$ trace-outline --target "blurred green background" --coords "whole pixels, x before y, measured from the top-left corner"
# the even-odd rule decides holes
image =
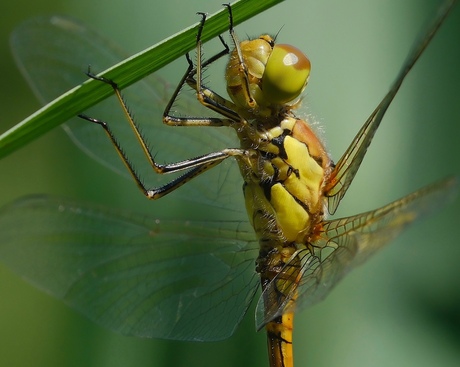
[[[414,226],[391,246],[360,268],[351,273],[324,302],[298,315],[295,324],[295,366],[460,366],[460,280],[458,264],[460,260],[460,203],[459,199],[437,215]],[[274,34],[281,30],[278,41],[293,44],[305,51],[312,61],[312,73],[303,110],[319,122],[333,158],[338,159],[367,117],[386,92],[421,27],[441,1],[351,0],[312,1],[289,0],[237,27],[240,38],[266,32]],[[0,366],[155,366],[267,366],[265,334],[254,332],[252,312],[248,315],[234,337],[219,343],[185,343],[129,338],[114,334],[90,322],[58,301],[33,288],[0,264]],[[460,91],[459,59],[460,7],[449,18],[410,75],[389,111],[352,187],[342,205],[339,215],[347,215],[375,208],[447,175],[460,173]],[[15,66],[8,45],[9,34],[18,23],[34,15],[54,13],[71,14],[115,40],[130,53],[140,50],[197,21],[195,11],[214,12],[220,8],[221,1],[77,1],[18,0],[0,3],[0,69],[2,77],[0,88],[0,132],[6,130],[36,110],[39,105]],[[50,193],[133,209],[150,206],[161,211],[161,203],[146,203],[132,183],[101,167],[78,150],[60,128],[55,130],[0,162],[0,205],[29,193]],[[165,76],[174,84],[185,65],[182,60],[169,67]]]

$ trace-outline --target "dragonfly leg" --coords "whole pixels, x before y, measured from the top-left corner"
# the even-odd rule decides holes
[[[210,89],[204,87],[202,80],[202,69],[229,53],[229,48],[221,36],[218,37],[225,48],[206,61],[202,61],[202,45],[201,36],[207,16],[203,13],[199,13],[202,17],[197,36],[197,62],[196,69],[188,54],[186,56],[189,66],[165,109],[163,120],[167,125],[178,126],[232,126],[243,121],[236,111],[236,106]],[[112,87],[126,117],[144,153],[155,172],[161,174],[173,173],[185,170],[186,172],[163,186],[151,189],[147,189],[132,165],[115,136],[114,136],[107,122],[83,115],[79,117],[102,126],[140,190],[150,199],[157,199],[173,191],[193,178],[217,165],[230,156],[244,156],[249,153],[244,150],[230,148],[174,163],[166,164],[157,164],[144,138],[140,132],[133,117],[130,112],[118,86],[114,81],[94,74],[88,69],[87,76],[107,84]],[[205,106],[221,114],[227,118],[211,117],[207,118],[197,117],[175,117],[170,114],[171,109],[185,83],[196,90],[198,101]],[[233,21],[230,6],[227,6],[229,10],[230,25],[229,29],[233,34]],[[233,41],[237,39],[232,35]]]
[[[256,105],[256,103],[250,92],[249,79],[249,75],[248,68],[245,61],[244,61],[240,43],[234,31],[233,24],[233,19],[232,12],[230,4],[224,4],[227,8],[229,12],[229,24],[230,22],[229,30],[230,36],[235,46],[235,51],[237,55],[238,59],[240,73],[242,76],[242,87],[241,92],[244,96],[246,103],[246,105],[251,107]]]
[[[206,19],[206,13],[198,13],[202,17],[197,35],[197,64],[195,68],[189,55],[187,53],[186,58],[189,66],[174,93],[164,112],[163,120],[165,124],[175,126],[232,126],[236,123],[240,122],[241,118],[237,112],[235,104],[212,90],[204,86],[202,80],[202,73],[203,69],[225,55],[229,55],[230,49],[224,40],[220,35],[219,37],[224,49],[204,62],[202,55],[202,43],[201,36]],[[176,100],[178,95],[184,84],[187,84],[196,91],[198,101],[204,106],[226,117],[227,118],[209,117],[211,118],[195,117],[178,117],[170,115],[170,111]],[[233,29],[232,18],[230,15],[230,29]]]
[[[221,163],[225,159],[232,156],[244,156],[248,154],[245,150],[230,148],[178,162],[169,164],[159,164],[155,162],[152,155],[148,152],[148,157],[152,166],[157,173],[162,174],[174,173],[179,171],[188,170],[183,174],[175,179],[164,185],[156,188],[147,189],[145,185],[140,178],[126,154],[118,141],[115,137],[107,123],[103,121],[84,115],[79,115],[79,117],[88,121],[99,125],[103,128],[129,172],[144,195],[148,198],[154,200],[158,199],[173,191],[189,181],[193,178]]]

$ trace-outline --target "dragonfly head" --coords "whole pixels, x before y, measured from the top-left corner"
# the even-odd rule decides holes
[[[233,51],[228,62],[226,72],[227,90],[234,103],[239,107],[240,111],[248,111],[253,116],[255,115],[259,117],[276,115],[278,111],[289,109],[296,105],[302,92],[306,87],[310,73],[311,64],[306,55],[293,46],[285,44],[275,44],[274,38],[268,35],[263,35],[255,39],[242,41]],[[246,113],[242,112],[243,116],[247,117]]]

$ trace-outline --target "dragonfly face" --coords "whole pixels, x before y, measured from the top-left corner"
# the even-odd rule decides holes
[[[268,36],[259,39],[267,50],[253,63],[248,54],[259,47],[247,42],[239,43],[241,50],[232,51],[227,74],[228,90],[231,100],[224,99],[202,83],[201,70],[207,61],[202,60],[199,41],[197,65],[191,64],[182,82],[193,86],[203,104],[221,114],[222,118],[180,118],[168,112],[175,99],[175,93],[164,115],[169,129],[175,130],[174,125],[194,126],[207,135],[208,126],[225,126],[236,129],[240,146],[226,144],[224,149],[195,158],[164,165],[156,163],[146,144],[143,149],[158,173],[186,171],[170,184],[151,189],[136,180],[142,191],[151,199],[158,199],[180,187],[192,185],[196,176],[219,168],[219,163],[228,158],[236,158],[242,174],[246,207],[253,230],[244,222],[169,223],[121,212],[117,213],[58,199],[33,198],[13,205],[0,213],[2,231],[0,256],[22,275],[31,278],[29,260],[41,264],[42,252],[54,254],[58,265],[66,264],[65,271],[60,266],[33,274],[34,281],[101,324],[126,334],[184,340],[217,340],[231,335],[250,304],[258,283],[262,282],[262,294],[257,305],[257,328],[266,327],[269,338],[271,365],[288,367],[292,364],[292,323],[294,313],[322,299],[344,275],[392,239],[420,215],[440,205],[455,188],[455,180],[443,181],[374,211],[336,220],[325,220],[326,210],[333,213],[350,185],[383,116],[408,71],[401,73],[390,91],[367,121],[342,158],[334,165],[308,122],[296,117],[297,100],[309,77],[309,61],[296,51],[288,59],[301,59],[301,76],[291,90],[276,82],[278,69],[272,78],[270,58],[284,58],[294,49],[278,46]],[[426,37],[405,66],[410,69],[430,40]],[[118,121],[108,121],[107,125],[92,119],[106,128],[112,141],[124,141],[107,130]],[[18,236],[17,225],[26,220],[29,232]],[[20,253],[24,250],[35,255],[21,260]],[[75,135],[85,138],[78,128],[72,129]],[[75,244],[75,233],[79,233],[79,242]],[[221,133],[209,132],[211,138]],[[60,281],[54,282],[57,273]]]
[[[310,72],[310,61],[301,51],[290,45],[275,45],[275,40],[267,35],[262,35],[256,39],[243,41],[232,51],[226,72],[227,91],[237,108],[240,116],[244,116],[247,120],[256,119],[261,120],[270,118],[275,120],[286,106],[292,106],[306,86]],[[246,71],[241,70],[242,65]]]

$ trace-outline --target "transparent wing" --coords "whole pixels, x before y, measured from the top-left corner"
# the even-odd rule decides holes
[[[287,270],[281,272],[279,277],[275,277],[259,299],[256,312],[256,323],[258,329],[262,328],[265,324],[286,311],[286,307],[290,299],[296,300],[294,308],[298,311],[321,301],[348,272],[366,260],[377,251],[396,237],[409,225],[422,216],[437,210],[457,194],[459,182],[457,178],[452,178],[424,188],[381,208],[354,216],[332,220],[324,222],[320,238],[312,244],[314,249],[313,254],[307,249],[299,250],[298,255],[301,259],[302,266],[299,270],[296,262],[286,264]],[[278,289],[287,289],[281,304],[275,302],[269,306],[264,305],[263,299],[281,299]],[[298,269],[290,278],[286,279],[282,275],[289,274],[294,266]]]
[[[388,108],[395,96],[405,78],[425,49],[451,10],[454,5],[455,1],[449,1],[442,7],[432,23],[414,45],[390,90],[367,120],[354,139],[346,151],[337,163],[325,188],[325,196],[328,197],[328,210],[330,214],[334,214],[341,200],[344,196],[356,174],[360,166],[370,144]]]
[[[62,16],[32,18],[20,26],[13,32],[11,40],[12,51],[21,70],[33,90],[43,104],[48,102],[87,79],[85,73],[90,65],[93,72],[98,73],[124,59],[126,55],[113,43],[75,20]],[[143,134],[147,139],[153,153],[159,163],[171,163],[225,148],[239,146],[234,130],[225,128],[171,127],[163,125],[162,116],[164,109],[181,77],[169,84],[154,74],[122,92]],[[238,210],[244,207],[241,191],[242,182],[237,166],[230,161],[193,180],[177,192],[178,197],[204,202],[208,204]],[[154,174],[128,124],[116,99],[112,98],[101,103],[84,113],[90,116],[108,122],[136,170],[148,187],[158,186],[171,180],[175,176]],[[65,124],[65,129],[76,144],[90,156],[119,173],[132,179],[102,129],[96,125],[76,118]],[[177,114],[192,116],[202,116],[201,106],[193,94],[185,90],[181,95],[175,107]],[[187,65],[184,57],[184,73]]]
[[[257,288],[258,278],[253,267],[259,249],[252,230],[246,222],[166,222],[142,216],[44,196],[35,196],[17,201],[0,210],[0,257],[4,263],[33,284],[62,300],[94,321],[110,329],[129,335],[180,340],[219,340],[231,335],[245,314]]]

